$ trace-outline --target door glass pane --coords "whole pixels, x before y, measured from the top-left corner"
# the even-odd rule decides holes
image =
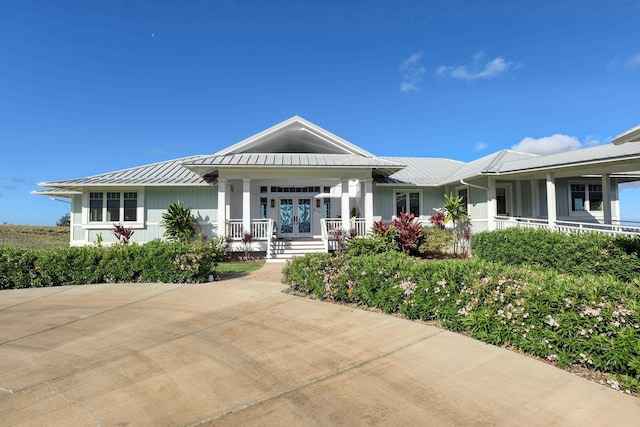
[[[407,194],[405,193],[397,193],[396,196],[396,215],[398,215],[402,212],[406,212],[407,208],[406,202]]]
[[[311,233],[311,199],[298,199],[298,233]]]
[[[293,199],[281,199],[280,202],[280,215],[279,213],[280,231],[282,233],[293,233]]]

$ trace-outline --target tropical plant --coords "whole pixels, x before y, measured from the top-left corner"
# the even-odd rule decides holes
[[[131,227],[125,227],[121,224],[114,225],[114,229],[113,232],[116,238],[121,245],[125,246],[129,244],[131,238],[134,233]],[[102,239],[100,235],[100,241]]]
[[[251,248],[251,244],[253,240],[254,236],[251,232],[244,232],[243,235],[242,240],[244,252],[244,258],[246,261],[250,261],[250,257],[249,253]]]
[[[430,217],[430,221],[433,226],[435,226],[441,230],[445,230],[445,222],[446,218],[445,214],[441,211],[437,211]]]
[[[469,217],[463,202],[463,196],[456,197],[451,194],[444,194],[445,201],[443,208],[445,215],[445,222],[451,221],[453,226],[454,244],[454,253],[458,255],[458,248],[462,230],[461,228]]]
[[[196,234],[197,220],[191,213],[191,209],[184,207],[182,200],[169,205],[167,212],[162,215],[161,225],[166,228],[164,236],[171,240],[189,242]]]
[[[416,251],[422,237],[423,237],[422,228],[418,222],[416,221],[413,213],[401,212],[392,221],[391,226],[396,230],[395,239],[402,249],[403,252],[408,255],[411,253]]]

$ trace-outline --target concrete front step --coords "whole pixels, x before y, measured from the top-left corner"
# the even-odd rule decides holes
[[[289,259],[296,256],[302,256],[311,253],[321,253],[325,251],[324,242],[320,239],[307,239],[303,240],[273,240],[271,246],[271,259]]]

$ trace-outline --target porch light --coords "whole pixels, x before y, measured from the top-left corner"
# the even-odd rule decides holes
[[[316,208],[320,208],[321,203],[320,200],[321,199],[316,199]]]
[[[272,208],[276,207],[275,206],[275,199],[271,199],[270,202],[271,209]]]

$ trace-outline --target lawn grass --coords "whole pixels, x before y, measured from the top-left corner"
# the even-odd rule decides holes
[[[260,268],[264,265],[264,262],[226,262],[220,263],[217,267],[217,272],[221,273],[242,274],[248,274]]]
[[[22,225],[0,224],[0,247],[10,248],[34,249],[57,248],[68,247],[70,240],[70,227],[44,226],[34,226]]]

